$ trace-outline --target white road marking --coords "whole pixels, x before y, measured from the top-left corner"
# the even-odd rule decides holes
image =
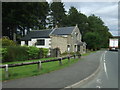
[[[101,64],[102,62],[104,66],[103,65],[105,73],[108,80],[108,75],[106,65],[105,58],[107,51],[105,51],[102,55],[100,60]],[[98,84],[102,84],[101,79],[97,79],[96,83]],[[99,85],[95,87],[97,88],[102,88],[99,86]]]
[[[104,56],[104,70],[107,78],[108,80],[108,75],[106,65],[105,58],[105,54],[106,56],[107,51],[105,51]]]
[[[102,88],[100,86],[96,86],[96,88]]]
[[[103,57],[104,53],[103,53],[101,57],[100,62],[102,62]]]
[[[101,79],[97,79],[97,83],[102,84]]]

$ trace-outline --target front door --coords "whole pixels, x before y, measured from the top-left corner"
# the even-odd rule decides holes
[[[80,51],[80,45],[77,46],[77,51]]]

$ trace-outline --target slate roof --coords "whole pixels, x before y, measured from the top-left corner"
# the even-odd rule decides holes
[[[21,39],[22,40],[30,40],[32,38],[49,38],[49,35],[52,30],[52,29],[48,30],[34,30],[29,32],[26,36]]]
[[[71,34],[75,27],[62,27],[60,28],[56,28],[52,33],[52,35],[67,35]]]
[[[49,38],[51,34],[52,35],[67,35],[71,34],[75,27],[60,27],[62,28],[58,28],[46,30],[34,30],[29,32],[26,36],[21,39],[22,40],[30,40],[32,38]]]

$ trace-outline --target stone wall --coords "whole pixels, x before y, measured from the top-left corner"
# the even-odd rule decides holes
[[[61,53],[65,52],[66,50],[67,52],[67,37],[61,36],[51,36],[51,47],[52,49],[57,48],[59,48]]]

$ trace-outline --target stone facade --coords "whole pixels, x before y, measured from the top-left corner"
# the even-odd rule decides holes
[[[82,42],[81,40],[82,36],[79,29],[77,25],[73,27],[67,27],[55,28],[52,30],[32,31],[21,40],[21,44],[22,46],[26,44],[29,46],[35,46],[39,48],[47,48],[52,50],[53,49],[58,48],[60,49],[60,53],[69,52],[76,52],[85,53],[86,51],[86,43]],[[35,44],[40,41],[40,40],[44,40],[44,44]]]
[[[85,42],[83,47],[83,43],[81,40],[81,36],[82,37],[78,27],[76,26],[73,31],[70,35],[59,35],[61,36],[57,35],[53,35],[49,36],[51,37],[51,47],[52,49],[57,48],[59,48],[61,53],[68,52],[76,52],[85,53],[86,49],[86,47]],[[82,44],[82,45],[78,45],[78,41],[80,43],[81,41]]]
[[[60,53],[65,53],[63,52],[67,51],[67,37],[61,36],[51,36],[51,47],[52,49],[57,48],[61,49],[60,50]]]

